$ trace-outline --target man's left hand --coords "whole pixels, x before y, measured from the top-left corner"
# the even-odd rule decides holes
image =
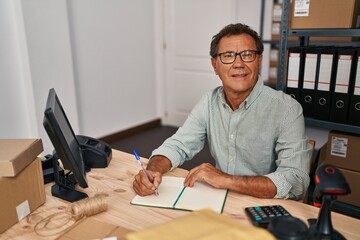
[[[227,185],[225,181],[231,177],[231,176],[219,170],[209,163],[204,163],[192,169],[191,169],[186,178],[185,177],[184,185],[188,187],[193,187],[196,181],[200,181],[205,182],[212,186],[216,188],[223,188]]]

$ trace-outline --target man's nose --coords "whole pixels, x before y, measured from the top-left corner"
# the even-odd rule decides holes
[[[244,66],[245,62],[241,59],[240,55],[236,55],[235,58],[235,62],[234,60],[233,66]]]

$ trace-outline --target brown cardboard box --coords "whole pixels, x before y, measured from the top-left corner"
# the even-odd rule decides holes
[[[358,186],[358,185],[360,181],[360,172],[352,171],[344,169],[339,168],[339,169],[343,174],[349,185],[351,190],[351,193],[347,195],[342,196],[338,196],[338,201],[346,203],[360,207],[360,189]]]
[[[323,28],[359,28],[357,21],[360,14],[360,0],[313,0],[309,1],[309,7],[307,11],[305,7],[303,11],[299,9],[306,4],[297,5],[296,0],[292,2],[291,11],[291,15],[290,28],[293,29]],[[294,11],[296,7],[297,12]]]
[[[303,6],[307,4],[297,5],[296,0],[291,4],[290,29],[313,29],[336,28],[340,28],[344,29],[351,28],[360,28],[360,0],[313,0],[309,1],[309,8],[304,10],[299,9],[299,6]],[[335,37],[327,36],[325,37],[311,37],[310,40],[313,41],[357,41],[359,37]]]
[[[3,176],[11,177],[15,176],[19,172],[27,166],[43,151],[43,147],[41,139],[0,139],[0,177]]]
[[[247,224],[240,223],[240,222],[225,215],[218,213],[209,208],[195,211],[194,211],[189,214],[176,218],[170,221],[141,230],[137,232],[126,234],[126,240],[162,240],[167,239],[175,240],[206,239],[210,240],[229,239],[260,239],[275,240],[275,237],[269,232],[262,228],[254,227]]]
[[[358,185],[358,183],[360,180],[360,172],[353,171],[340,168],[337,168],[341,171],[349,185],[351,190],[351,193],[347,195],[342,196],[338,196],[338,201],[354,205],[360,207],[360,188],[356,186]],[[333,164],[332,162],[327,161],[326,157],[328,145],[330,144],[325,144],[324,146],[320,148],[319,158],[318,162],[318,166],[322,164],[322,163],[326,163]]]
[[[326,162],[340,168],[349,170],[354,171],[360,172],[360,152],[359,148],[360,144],[360,135],[352,135],[338,132],[334,131],[331,131],[328,136],[327,151],[326,158]]]
[[[0,187],[1,191],[0,198],[0,233],[4,232],[7,229],[18,222],[44,203],[46,198],[42,170],[41,158],[33,158],[31,163],[14,177],[0,177]]]
[[[86,218],[82,220],[75,225],[59,237],[57,240],[80,240],[85,239],[83,240],[94,239],[101,239],[111,237],[115,237],[119,240],[125,239],[125,234],[132,232],[131,230],[118,226],[113,225],[108,223],[98,221],[90,217],[91,218]]]

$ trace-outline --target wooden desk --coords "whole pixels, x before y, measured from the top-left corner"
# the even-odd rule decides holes
[[[91,197],[97,194],[103,194],[107,195],[108,205],[108,211],[92,216],[92,218],[134,230],[140,230],[158,224],[160,224],[175,218],[190,213],[185,211],[135,206],[129,203],[135,194],[132,188],[132,183],[135,175],[139,170],[138,164],[135,160],[133,155],[119,151],[113,150],[113,157],[108,168],[102,169],[93,169],[87,175],[89,184],[89,188],[81,189]],[[229,216],[233,219],[247,225],[251,224],[245,215],[243,208],[256,205],[270,205],[279,204],[284,206],[293,216],[301,219],[306,223],[308,218],[317,218],[319,209],[312,206],[291,200],[269,199],[260,199],[236,193],[230,191],[227,198],[223,214]],[[40,232],[48,236],[40,236],[34,231],[34,227],[39,221],[48,216],[61,210],[69,203],[53,197],[52,198],[50,190],[52,183],[45,186],[47,196],[46,203],[19,223],[15,225],[0,236],[0,239],[53,239],[61,234]],[[332,213],[332,220],[334,228],[340,232],[348,239],[358,239],[360,232],[360,220],[336,213]],[[187,171],[183,169],[176,169],[167,175],[186,176]]]

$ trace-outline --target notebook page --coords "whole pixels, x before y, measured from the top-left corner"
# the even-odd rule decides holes
[[[173,205],[177,199],[179,194],[180,194],[184,186],[184,178],[163,176],[162,178],[162,182],[159,187],[158,189],[159,195],[154,194],[142,197],[138,195],[135,196],[131,202],[131,204],[140,205],[151,206],[158,207],[173,208]]]
[[[196,210],[205,208],[209,208],[221,214],[226,199],[227,193],[227,189],[217,189],[205,183],[199,182],[195,182],[194,187],[191,188],[189,187],[186,188],[179,199],[175,207],[179,209]]]

